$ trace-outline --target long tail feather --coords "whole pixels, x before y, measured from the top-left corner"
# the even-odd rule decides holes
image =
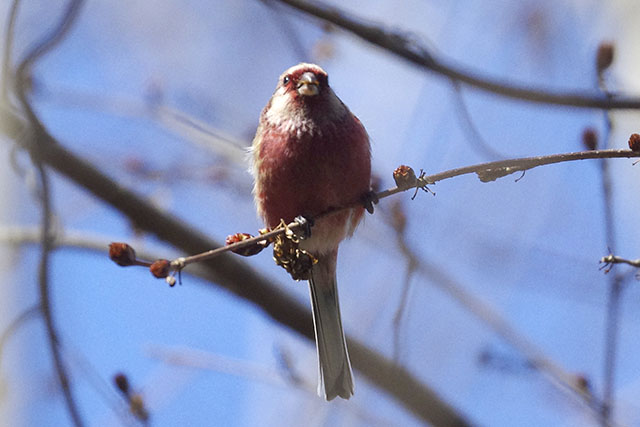
[[[354,389],[351,367],[341,320],[337,288],[336,273],[337,250],[329,254],[319,257],[318,263],[313,266],[310,283],[310,291],[319,364],[319,377],[318,394],[330,401],[337,396],[347,399],[353,395]]]

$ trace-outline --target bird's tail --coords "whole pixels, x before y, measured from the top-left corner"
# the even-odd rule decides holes
[[[319,364],[319,377],[318,394],[330,401],[337,396],[348,399],[353,395],[354,389],[350,362],[341,320],[337,288],[336,273],[337,250],[319,257],[318,263],[313,266],[309,283]]]

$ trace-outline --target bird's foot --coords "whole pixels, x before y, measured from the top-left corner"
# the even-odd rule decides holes
[[[294,218],[294,222],[300,225],[300,229],[295,233],[301,240],[311,238],[311,229],[314,225],[314,221],[312,218],[300,215]]]
[[[378,203],[379,201],[378,197],[376,192],[372,191],[369,191],[363,195],[362,199],[362,203],[367,211],[368,213],[373,214],[374,212],[374,205]]]

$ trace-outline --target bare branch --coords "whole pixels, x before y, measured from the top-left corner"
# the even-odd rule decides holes
[[[470,86],[502,96],[531,102],[584,108],[611,109],[640,109],[640,97],[605,97],[598,94],[587,94],[575,92],[552,92],[539,89],[532,89],[512,84],[507,84],[500,80],[487,77],[463,69],[435,56],[425,47],[419,44],[414,40],[397,32],[389,31],[378,25],[365,24],[362,19],[349,17],[345,12],[337,8],[328,6],[316,1],[312,3],[302,0],[278,0],[306,14],[330,23],[355,35],[366,41],[427,70]]]
[[[462,128],[468,134],[466,139],[471,147],[480,154],[490,159],[506,159],[507,157],[491,146],[481,134],[473,120],[468,106],[464,98],[463,90],[459,81],[455,80],[452,80],[453,90],[453,99],[456,105],[455,110],[459,118]]]
[[[181,220],[156,208],[144,198],[139,196],[117,182],[109,178],[90,164],[65,148],[43,128],[36,134],[30,133],[30,138],[39,138],[39,155],[43,162],[119,211],[141,230],[148,232],[178,248],[183,253],[200,253],[221,245],[186,225]],[[309,339],[314,339],[311,315],[308,310],[291,297],[269,282],[246,263],[229,254],[224,254],[214,261],[210,260],[201,264],[208,280],[263,309],[270,317]],[[354,367],[378,387],[384,390],[422,420],[436,425],[468,425],[468,422],[429,388],[414,378],[409,372],[355,340],[348,337],[350,353]],[[16,117],[12,116],[12,125],[6,128],[14,135],[23,133],[15,121]],[[27,145],[36,143],[30,140]]]
[[[39,305],[42,312],[46,328],[49,346],[54,365],[69,414],[74,425],[79,427],[84,425],[76,402],[73,395],[69,380],[59,347],[59,340],[52,311],[49,282],[49,258],[50,252],[53,247],[51,235],[52,210],[50,196],[48,172],[45,168],[39,153],[39,146],[43,141],[36,137],[29,146],[30,157],[35,166],[39,178],[41,191],[40,200],[42,210],[41,219],[41,255],[38,274],[40,299]],[[33,110],[27,99],[27,82],[31,75],[31,70],[36,61],[56,46],[64,37],[76,18],[82,3],[81,0],[73,0],[68,3],[67,8],[61,19],[51,32],[43,37],[27,54],[17,67],[15,85],[15,89],[24,112],[27,116],[34,134],[38,135],[45,130]]]
[[[609,277],[609,290],[605,320],[605,338],[603,344],[603,391],[601,413],[604,421],[609,423],[614,412],[615,390],[615,374],[617,362],[620,308],[624,282],[623,275],[616,274]],[[601,159],[600,164],[600,172],[602,192],[603,222],[606,242],[612,252],[616,251],[617,241],[613,195],[612,177],[610,171],[610,163],[608,159]],[[603,72],[612,64],[614,57],[614,46],[609,43],[604,43],[599,46],[596,56],[595,66],[598,87],[604,96],[609,98],[613,96],[607,87]],[[605,125],[604,148],[608,148],[611,144],[611,140],[613,125],[613,119],[610,111],[603,111]]]
[[[594,399],[585,383],[584,377],[568,372],[546,355],[528,339],[516,330],[503,316],[487,303],[466,290],[464,286],[449,275],[439,267],[424,260],[430,257],[420,257],[410,246],[406,238],[404,231],[406,227],[407,217],[400,204],[392,205],[391,210],[385,218],[392,227],[396,235],[396,241],[402,257],[406,259],[408,276],[418,272],[459,304],[500,337],[522,355],[529,365],[542,374],[544,378],[562,390],[566,391],[580,403],[584,405],[596,419],[600,419],[600,405]],[[405,303],[408,284],[406,281],[402,293],[401,304],[393,319],[394,326],[399,322],[398,318],[402,312]],[[395,327],[396,338],[394,342],[394,354],[398,354],[398,340],[399,328]]]
[[[636,268],[640,268],[640,259],[630,260],[612,254],[608,254],[610,255],[605,256],[600,259],[600,263],[604,263],[605,272],[609,272],[612,265],[615,264],[627,264]]]
[[[27,309],[22,312],[12,321],[9,324],[2,332],[0,335],[0,366],[3,357],[6,344],[11,337],[24,325],[25,325],[28,320],[36,318],[43,313],[39,305],[35,305]]]
[[[9,92],[9,88],[11,84],[11,74],[10,70],[11,66],[14,31],[17,14],[20,0],[13,0],[7,19],[7,22],[5,28],[5,35],[3,51],[1,75],[0,76],[0,83],[1,87],[0,90],[0,104],[4,103],[8,104]]]
[[[51,305],[50,289],[49,284],[49,256],[53,246],[50,232],[51,228],[52,215],[48,175],[41,162],[35,162],[36,167],[40,178],[41,192],[42,217],[41,222],[42,226],[41,231],[41,256],[38,270],[40,299],[39,305],[43,315],[47,332],[48,341],[54,364],[69,413],[74,424],[77,427],[84,425],[80,416],[79,410],[73,396],[67,372],[58,346],[59,342]]]
[[[466,174],[475,173],[482,182],[489,182],[514,173],[521,172],[540,166],[569,161],[589,159],[620,158],[640,157],[640,152],[609,149],[611,150],[596,150],[523,158],[495,161],[453,169],[432,175],[423,174],[418,178],[392,188],[373,194],[373,198],[376,202],[382,199],[401,192],[413,189],[427,189],[427,185],[446,179]],[[240,253],[244,249],[259,245],[267,246],[273,239],[290,231],[294,232],[303,230],[306,225],[294,220],[284,227],[265,232],[257,236],[249,237],[231,244],[214,248],[201,253],[185,257],[180,257],[170,262],[166,267],[167,274],[181,270],[190,264],[198,263],[215,258],[229,251]],[[343,206],[333,208],[310,219],[315,220],[345,209],[362,206],[362,199]],[[136,260],[136,265],[148,266],[149,262],[141,260]],[[413,171],[409,166],[400,166],[403,168]]]
[[[313,399],[317,396],[316,385],[303,381],[298,377],[287,376],[278,370],[266,367],[247,361],[232,358],[218,354],[182,347],[155,346],[148,347],[147,352],[150,357],[161,361],[165,364],[218,372],[232,375],[252,381],[282,387],[294,387]],[[355,400],[348,401],[335,401],[344,410],[358,417],[362,423],[368,426],[388,426],[394,424],[389,420],[382,420],[372,415],[368,409],[360,406]]]

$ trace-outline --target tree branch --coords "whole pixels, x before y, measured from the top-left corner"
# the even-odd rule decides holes
[[[156,208],[146,200],[114,181],[85,161],[63,147],[47,131],[39,133],[39,156],[43,162],[122,213],[137,227],[174,246],[183,253],[199,253],[221,245],[187,225],[181,220]],[[428,387],[417,380],[407,371],[383,356],[376,353],[355,339],[348,338],[350,352],[354,366],[370,381],[393,397],[419,418],[434,425],[468,426],[468,422]],[[314,339],[311,315],[308,309],[265,279],[245,262],[235,256],[226,254],[201,264],[209,280],[259,307],[272,318],[309,339]],[[16,116],[11,116],[0,123],[6,123],[5,129],[15,135],[26,134],[18,125]],[[27,146],[35,142],[26,142]]]
[[[68,375],[59,348],[59,340],[51,305],[49,278],[49,258],[50,252],[53,247],[51,234],[52,209],[51,204],[48,173],[39,154],[41,145],[50,141],[44,141],[38,136],[47,133],[35,114],[27,98],[27,82],[31,75],[31,70],[36,61],[60,43],[75,20],[82,4],[82,0],[71,0],[58,24],[31,49],[17,67],[15,83],[15,90],[21,104],[23,111],[28,117],[31,130],[31,136],[28,147],[30,157],[36,168],[40,183],[40,201],[42,210],[41,219],[41,254],[38,277],[40,300],[39,305],[42,312],[47,333],[49,347],[66,406],[72,421],[76,427],[80,427],[84,425],[78,406],[74,398]],[[15,14],[18,6],[15,2],[10,19],[15,21]],[[8,70],[9,64],[5,63],[4,67]],[[7,53],[11,46],[6,46]],[[11,58],[7,55],[5,61]]]
[[[607,149],[609,150],[597,150],[577,152],[513,159],[495,161],[457,168],[430,175],[424,175],[419,178],[416,186],[420,188],[433,183],[462,175],[475,173],[481,181],[486,182],[494,181],[498,178],[537,167],[551,164],[577,160],[611,158],[627,158],[640,157],[640,152],[628,150]],[[414,187],[396,187],[391,189],[383,191],[377,194],[380,199]]]
[[[389,31],[378,25],[365,24],[362,19],[348,17],[345,12],[337,8],[328,6],[316,1],[312,3],[302,0],[277,0],[306,14],[330,23],[347,31],[370,43],[398,56],[424,69],[476,88],[505,97],[538,103],[586,108],[608,109],[640,109],[640,97],[607,97],[596,94],[588,94],[576,92],[552,92],[539,89],[532,89],[512,84],[507,84],[500,80],[480,75],[461,68],[433,55],[426,47],[420,45],[414,40],[397,32]]]
[[[407,166],[400,166],[396,171],[402,169],[409,170],[413,178],[401,182],[395,187],[375,193],[373,197],[376,202],[382,199],[401,192],[413,189],[419,189],[428,190],[427,186],[442,180],[466,174],[475,173],[482,182],[490,182],[513,173],[522,172],[540,166],[569,161],[589,159],[622,158],[640,157],[640,152],[628,150],[596,150],[514,159],[502,160],[478,164],[449,170],[432,175],[423,174],[417,178],[411,168]],[[308,224],[296,220],[286,225],[255,236],[246,235],[241,239],[232,243],[189,256],[176,258],[170,262],[166,260],[159,260],[166,264],[159,275],[155,273],[151,262],[137,259],[130,260],[131,264],[123,264],[118,261],[119,265],[138,265],[152,268],[152,273],[158,277],[168,277],[170,283],[176,283],[172,275],[175,271],[180,271],[188,265],[198,263],[215,258],[230,251],[242,254],[243,249],[258,245],[268,246],[268,242],[278,236],[285,234],[289,230],[293,232],[300,231]],[[343,206],[334,207],[309,219],[316,220],[342,210],[362,205],[362,201],[358,200]],[[253,255],[259,253],[261,249],[249,254]]]
[[[640,259],[631,260],[627,259],[611,254],[601,258],[600,262],[605,264],[603,267],[606,273],[608,273],[613,264],[619,264],[623,263],[640,269]]]

